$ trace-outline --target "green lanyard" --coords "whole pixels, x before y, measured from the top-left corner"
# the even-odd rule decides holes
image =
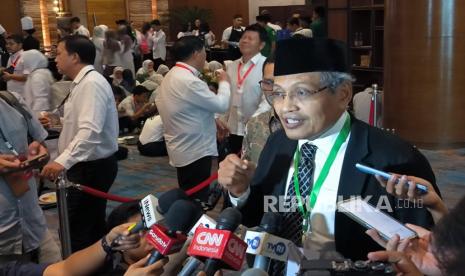
[[[347,118],[342,129],[338,135],[335,142],[332,147],[330,152],[316,181],[311,192],[310,197],[310,210],[312,210],[315,205],[318,196],[321,188],[328,175],[330,169],[336,158],[338,152],[342,145],[346,140],[349,134],[350,130],[350,116],[347,116]],[[304,227],[303,231],[306,232],[308,228],[308,219],[309,212],[305,209],[302,198],[300,192],[300,185],[298,177],[298,166],[300,161],[301,155],[299,147],[298,147],[295,154],[294,163],[294,170],[293,177],[294,187],[299,206],[299,209],[303,216],[304,220]]]

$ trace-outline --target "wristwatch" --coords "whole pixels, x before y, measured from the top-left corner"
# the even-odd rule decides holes
[[[106,238],[106,236],[105,236],[101,239],[101,243],[103,250],[108,254],[106,255],[111,255],[114,251],[111,246],[107,243]]]

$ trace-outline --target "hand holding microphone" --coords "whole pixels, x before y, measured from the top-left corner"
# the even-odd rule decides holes
[[[168,255],[175,253],[181,250],[187,238],[185,234],[196,222],[202,214],[202,211],[200,207],[191,201],[182,199],[175,201],[166,214],[165,219],[165,227],[159,224],[155,224],[147,234],[146,237],[147,241],[155,248],[147,262],[146,265],[150,265],[163,258]]]

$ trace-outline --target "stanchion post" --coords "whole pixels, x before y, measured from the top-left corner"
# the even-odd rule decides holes
[[[378,94],[382,93],[378,90],[378,86],[377,84],[373,84],[372,86],[373,92],[373,98],[374,114],[373,119],[374,125],[375,127],[379,127],[378,124]]]
[[[61,243],[62,255],[63,259],[65,259],[72,254],[71,244],[70,231],[68,211],[67,202],[67,194],[66,190],[67,186],[67,180],[64,173],[56,179],[57,191],[57,202],[59,222],[59,227],[60,225],[59,231]]]

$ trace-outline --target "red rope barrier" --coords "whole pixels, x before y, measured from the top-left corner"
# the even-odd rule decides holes
[[[140,199],[136,199],[119,196],[103,192],[93,188],[84,185],[78,184],[80,185],[75,185],[76,188],[84,192],[97,197],[109,200],[123,203],[128,202],[134,201]],[[190,196],[209,186],[212,182],[218,178],[218,174],[216,171],[215,173],[205,180],[194,187],[186,191],[186,195]]]
[[[91,195],[109,200],[123,203],[137,200],[139,199],[128,198],[115,195],[106,193],[84,185],[77,185],[77,188]]]

